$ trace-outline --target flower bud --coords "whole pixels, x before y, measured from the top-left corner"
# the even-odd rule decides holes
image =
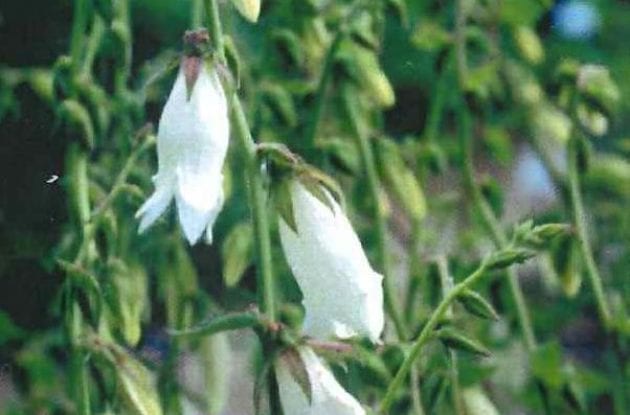
[[[212,239],[212,226],[222,206],[224,197],[222,188],[223,178],[222,170],[228,146],[229,134],[229,125],[227,101],[216,70],[207,67],[205,62],[201,61],[197,69],[195,82],[191,85],[187,80],[186,66],[187,59],[199,59],[194,56],[185,59],[159,121],[157,144],[159,172],[153,178],[156,188],[155,192],[136,213],[136,217],[141,218],[139,232],[143,232],[161,216],[174,197],[177,205],[180,223],[189,242],[194,245],[206,229],[206,240],[210,243]]]
[[[310,348],[302,347],[296,351],[297,358],[301,359],[301,370],[295,371],[296,363],[289,359],[280,358],[275,364],[275,369],[283,412],[292,415],[365,415],[365,411],[357,400],[348,393],[337,381],[331,372]],[[304,387],[310,388],[310,395],[305,392]],[[297,379],[296,376],[303,376],[307,379]]]
[[[603,66],[589,64],[580,67],[577,77],[577,85],[579,90],[597,106],[603,111],[612,113],[619,101],[620,97],[619,88],[611,77],[607,68]]]
[[[517,46],[522,56],[529,62],[533,64],[539,64],[544,58],[544,51],[540,39],[533,29],[527,26],[520,26],[514,29],[514,33],[513,35]]]
[[[232,0],[232,2],[242,16],[250,22],[255,23],[258,21],[261,5],[261,0]]]
[[[498,415],[499,413],[494,405],[480,387],[470,387],[463,390],[462,393],[463,400],[468,414],[473,415]]]
[[[279,217],[280,236],[285,256],[302,292],[305,311],[304,333],[313,337],[324,340],[334,337],[345,338],[357,335],[369,337],[373,342],[378,339],[382,331],[384,322],[383,307],[382,276],[371,268],[360,242],[348,219],[337,202],[328,191],[318,184],[303,184],[293,179],[289,186],[294,224],[287,224],[283,216]]]

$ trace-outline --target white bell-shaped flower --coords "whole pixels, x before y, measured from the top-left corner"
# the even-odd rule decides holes
[[[356,399],[345,390],[337,381],[331,372],[311,349],[306,347],[301,347],[298,351],[308,375],[308,382],[311,394],[310,402],[303,388],[291,372],[291,367],[281,357],[275,364],[275,370],[283,412],[288,415],[364,415],[365,411]]]
[[[304,333],[314,338],[324,340],[331,338],[348,338],[354,336],[366,336],[375,342],[380,336],[384,326],[382,281],[383,277],[372,269],[361,245],[360,241],[344,212],[328,191],[322,188],[322,192],[329,200],[329,206],[310,193],[300,181],[294,180],[290,189],[293,211],[297,233],[280,217],[279,227],[282,246],[288,263],[302,291],[305,311]]]
[[[158,159],[158,172],[153,178],[156,189],[152,196],[143,204],[136,214],[140,219],[139,232],[143,232],[159,218],[175,197],[180,223],[186,237],[191,244],[196,243],[205,229],[208,243],[212,241],[212,226],[223,204],[222,170],[228,146],[229,130],[228,107],[225,94],[216,71],[200,61],[199,73],[188,97],[184,64],[181,68],[161,116],[158,129],[157,145]]]

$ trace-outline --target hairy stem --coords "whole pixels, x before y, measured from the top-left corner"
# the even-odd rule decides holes
[[[484,276],[488,262],[485,259],[476,270],[461,282],[454,286],[442,300],[433,312],[417,338],[413,343],[411,349],[388,387],[385,396],[381,402],[380,411],[385,415],[393,403],[397,390],[401,387],[419,355],[424,345],[430,340],[435,328],[439,322],[446,314],[453,301],[465,290],[476,283]]]
[[[384,276],[384,297],[386,310],[394,324],[398,338],[402,340],[406,339],[406,329],[395,297],[395,287],[393,283],[393,276],[391,258],[388,251],[387,219],[385,210],[380,200],[380,186],[373,149],[368,135],[363,129],[358,119],[358,115],[346,91],[344,95],[344,105],[354,134],[357,140],[363,165],[366,175],[368,190],[373,202],[373,215],[376,221],[377,241],[380,268]]]
[[[463,401],[459,379],[459,374],[457,356],[456,352],[453,350],[449,350],[450,368],[449,373],[451,380],[453,405],[456,415],[465,415],[466,413],[463,405]],[[436,259],[442,294],[444,299],[452,289],[453,285],[453,279],[448,268],[448,260],[445,255],[441,255]],[[447,308],[446,316],[452,318],[453,314],[452,306]]]
[[[606,330],[610,329],[610,313],[608,304],[605,296],[601,277],[594,259],[593,252],[588,235],[587,220],[582,197],[580,182],[580,176],[578,164],[578,154],[579,138],[574,136],[570,139],[568,147],[568,173],[570,197],[574,223],[577,235],[578,241],[586,266],[587,275],[595,296],[599,318]]]
[[[249,186],[249,203],[252,214],[257,252],[258,278],[258,297],[260,310],[272,320],[276,319],[275,295],[271,253],[271,244],[269,222],[266,207],[266,201],[262,175],[256,153],[256,146],[251,134],[245,114],[236,90],[230,88],[227,94],[233,122],[234,133],[247,158],[246,174]],[[221,63],[225,65],[225,55],[223,35],[217,0],[209,0],[206,4],[214,49]]]
[[[500,249],[506,248],[508,244],[508,239],[492,209],[483,195],[475,180],[474,175],[472,152],[471,124],[470,115],[464,103],[461,103],[459,112],[460,134],[459,132],[461,147],[463,152],[464,174],[464,184],[475,208],[480,214],[483,224],[496,247]],[[534,333],[529,312],[514,267],[507,269],[509,288],[516,307],[517,316],[526,346],[529,351],[534,351],[537,346],[537,342]]]

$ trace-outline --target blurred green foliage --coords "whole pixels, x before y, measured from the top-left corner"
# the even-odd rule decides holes
[[[446,324],[459,329],[443,343],[453,349],[489,349],[492,355],[480,360],[433,341],[426,346],[417,366],[422,374],[419,390],[399,390],[391,414],[417,413],[416,394],[427,413],[458,413],[457,388],[487,395],[502,414],[521,408],[529,413],[543,413],[540,390],[546,398],[547,413],[625,414],[630,406],[629,388],[630,226],[630,58],[626,50],[630,31],[630,4],[620,0],[587,0],[600,19],[593,35],[575,39],[563,34],[558,9],[570,1],[532,0],[391,1],[264,0],[257,24],[246,21],[228,1],[221,2],[224,29],[228,36],[228,71],[236,78],[254,138],[260,142],[281,142],[337,180],[346,195],[346,208],[373,263],[379,263],[378,211],[384,215],[396,277],[404,287],[396,297],[411,333],[417,335],[442,296],[437,258],[444,257],[454,280],[460,282],[491,249],[492,240],[459,179],[464,173],[465,153],[459,140],[462,88],[473,118],[474,160],[482,195],[511,238],[517,223],[532,218],[535,223],[573,222],[565,156],[570,137],[583,136],[578,153],[590,238],[612,316],[612,331],[600,323],[584,257],[573,233],[545,246],[545,253],[518,269],[539,347],[525,352],[514,300],[501,269],[473,292],[472,304],[455,304]],[[226,167],[226,203],[216,225],[213,245],[186,246],[171,213],[145,235],[138,236],[134,212],[152,187],[150,179],[156,164],[145,123],[156,124],[173,80],[182,33],[197,19],[191,0],[87,1],[89,22],[77,45],[83,68],[68,57],[75,7],[68,1],[21,0],[0,5],[0,393],[0,412],[10,414],[79,413],[74,366],[71,333],[79,329],[89,351],[88,371],[94,413],[184,413],[184,400],[217,414],[228,393],[249,400],[240,390],[227,391],[215,369],[231,352],[222,339],[177,339],[165,329],[185,329],[228,311],[243,311],[256,301],[256,271],[242,156],[233,144]],[[353,354],[333,357],[332,365],[342,384],[365,405],[377,406],[408,350],[389,332],[381,348],[357,340]],[[302,316],[299,290],[285,263],[274,231],[272,252],[282,320],[290,327],[299,326]],[[201,400],[175,376],[180,356],[201,356],[207,371]],[[363,137],[375,154],[379,197],[370,194]],[[463,80],[455,58],[458,36],[463,36],[467,74]],[[534,157],[523,182],[516,179],[523,157]],[[456,32],[457,7],[468,16],[461,34]],[[589,82],[586,63],[607,69]],[[495,308],[501,317],[497,322],[470,315],[492,316]],[[133,400],[133,393],[144,394],[143,405]],[[76,192],[80,181],[86,182],[86,192]],[[575,95],[582,97],[573,115]],[[77,314],[86,317],[77,329]]]

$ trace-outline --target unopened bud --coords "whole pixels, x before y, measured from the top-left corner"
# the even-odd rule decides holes
[[[514,31],[513,35],[517,46],[520,52],[526,60],[533,64],[539,64],[544,58],[544,51],[539,37],[529,26],[519,26]]]

